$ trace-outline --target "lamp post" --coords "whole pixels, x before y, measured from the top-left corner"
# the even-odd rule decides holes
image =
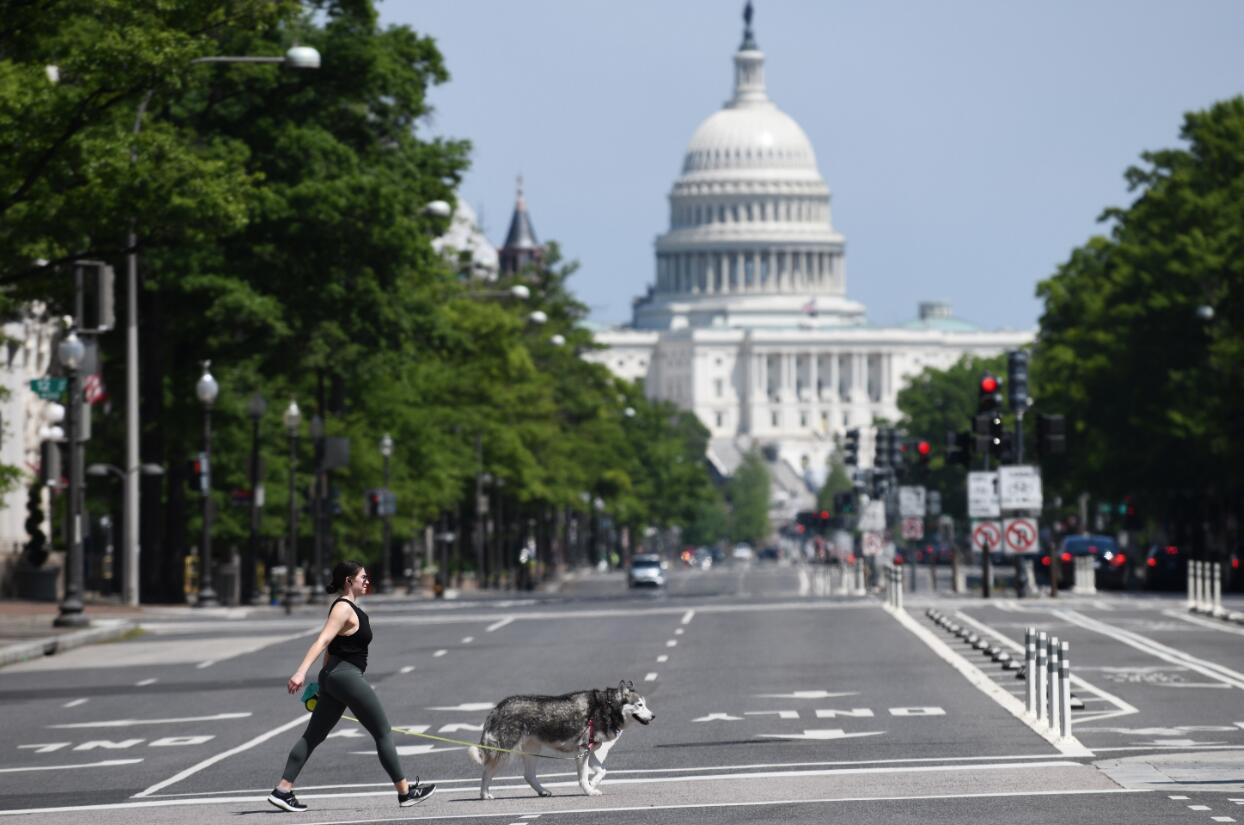
[[[248,414],[252,422],[252,439],[249,470],[251,498],[250,527],[246,555],[241,576],[241,599],[244,604],[254,604],[259,597],[257,588],[256,575],[261,509],[263,497],[259,479],[260,475],[259,430],[261,420],[267,409],[267,402],[259,392],[254,392],[248,402]]]
[[[379,450],[383,460],[383,487],[380,499],[382,522],[382,532],[381,565],[382,575],[380,586],[380,593],[390,593],[393,589],[393,573],[392,569],[393,555],[391,551],[391,495],[389,490],[390,480],[390,464],[394,443],[390,435],[386,432],[379,441]]]
[[[218,384],[210,372],[210,361],[204,360],[202,364],[203,372],[196,385],[196,394],[204,409],[204,427],[203,431],[204,457],[202,472],[201,491],[203,503],[203,516],[202,537],[200,549],[200,587],[195,607],[217,606],[219,601],[212,584],[212,552],[211,541],[212,519],[211,482],[211,410],[219,392]]]
[[[126,445],[124,505],[125,509],[125,542],[124,553],[126,576],[124,590],[126,604],[139,604],[138,572],[140,553],[138,537],[140,504],[139,481],[140,470],[139,451],[140,434],[139,413],[138,299],[138,282],[137,227],[132,219],[127,237],[126,310],[125,334],[126,348],[126,410],[125,417]],[[318,69],[321,63],[319,53],[314,48],[296,45],[290,48],[283,57],[207,57],[191,60],[191,64],[210,63],[277,63],[296,69]],[[130,153],[131,168],[138,162],[137,140],[153,90],[147,90],[137,108],[132,134],[136,138]]]
[[[301,412],[293,399],[283,414],[283,422],[289,437],[289,526],[288,545],[286,551],[286,580],[283,603],[286,614],[291,612],[294,594],[294,569],[296,565],[297,525],[296,480],[297,442],[301,420]]]
[[[322,481],[324,472],[324,448],[325,426],[323,418],[318,413],[310,419],[309,431],[313,446],[313,474],[311,508],[313,529],[312,570],[312,583],[308,595],[308,603],[321,603],[325,597],[319,586],[322,578],[324,539],[323,521],[324,493]]]
[[[68,465],[68,548],[65,577],[65,595],[53,624],[59,627],[80,627],[89,625],[89,619],[84,615],[83,594],[84,567],[78,489],[81,483],[80,453],[77,448],[80,407],[78,373],[85,356],[85,348],[71,322],[66,337],[58,344],[57,357],[68,376],[68,397],[66,421],[66,432],[69,458]]]

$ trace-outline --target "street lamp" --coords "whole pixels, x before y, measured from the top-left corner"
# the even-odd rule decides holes
[[[311,511],[313,525],[312,572],[312,585],[309,590],[307,602],[313,604],[322,602],[325,598],[319,586],[322,580],[324,532],[323,527],[324,518],[323,511],[324,486],[322,482],[324,471],[324,447],[325,425],[322,417],[317,413],[310,420],[309,431],[313,445],[313,473]]]
[[[532,324],[541,325],[545,324],[548,320],[547,314],[541,310],[535,310],[528,314],[528,319]]]
[[[140,554],[138,535],[140,502],[139,483],[140,468],[139,451],[141,436],[139,418],[138,292],[138,244],[136,223],[131,219],[127,237],[126,310],[125,338],[126,344],[126,402],[125,425],[126,436],[125,485],[125,545],[124,552],[127,580],[124,587],[126,604],[139,604],[139,589],[137,577]],[[294,69],[318,69],[321,64],[320,55],[314,48],[295,45],[282,57],[255,57],[235,56],[203,57],[192,60],[191,64],[212,63],[279,63]],[[130,154],[130,166],[135,167],[138,161],[137,138],[141,131],[144,115],[154,91],[150,89],[145,92],[138,106],[132,132],[134,141]]]
[[[293,399],[284,412],[282,420],[289,437],[289,529],[288,546],[286,552],[286,581],[284,597],[284,609],[287,614],[291,611],[294,591],[294,570],[296,563],[297,524],[296,479],[297,441],[301,420],[301,412]]]
[[[204,360],[202,364],[202,374],[196,384],[196,394],[204,409],[204,422],[203,437],[204,448],[201,484],[201,492],[203,504],[202,527],[202,537],[200,549],[200,587],[195,606],[200,607],[218,606],[219,601],[212,585],[212,554],[211,539],[212,517],[211,482],[211,411],[219,392],[218,384],[210,372],[210,361]]]
[[[443,200],[434,200],[425,205],[423,211],[425,215],[438,218],[449,218],[452,214],[452,208],[449,203]]]
[[[562,334],[554,334],[549,339],[550,344],[556,347],[565,346],[566,340]]]
[[[89,625],[90,621],[84,614],[83,593],[84,565],[78,490],[81,483],[81,457],[78,448],[78,424],[80,412],[78,373],[85,356],[85,347],[77,335],[71,318],[66,317],[68,332],[57,347],[57,357],[68,376],[68,395],[66,429],[69,456],[68,467],[68,484],[69,550],[66,561],[65,584],[65,595],[53,625],[61,627],[80,627]]]
[[[250,464],[249,469],[251,496],[250,528],[245,559],[241,577],[241,601],[245,604],[253,604],[259,597],[256,585],[256,574],[261,509],[263,496],[259,481],[260,472],[259,461],[259,429],[261,420],[267,409],[267,402],[259,392],[254,392],[249,400],[247,410],[252,422],[252,438]]]
[[[394,443],[390,435],[386,432],[379,441],[379,451],[383,458],[383,487],[380,498],[382,521],[382,544],[380,593],[390,593],[393,589],[393,573],[392,569],[393,555],[391,551],[391,515],[389,486],[390,482],[390,459],[393,453]]]

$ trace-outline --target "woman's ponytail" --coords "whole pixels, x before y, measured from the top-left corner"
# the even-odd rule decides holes
[[[363,569],[362,565],[352,561],[340,561],[333,567],[331,582],[326,586],[326,590],[329,594],[343,591],[345,586],[345,580],[356,575],[359,570]]]

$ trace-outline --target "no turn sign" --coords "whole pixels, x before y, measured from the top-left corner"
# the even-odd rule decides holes
[[[996,520],[974,521],[971,533],[972,550],[983,552],[987,549],[991,552],[999,550],[1002,542],[1002,524]]]
[[[883,537],[880,532],[870,531],[862,533],[861,544],[862,552],[864,556],[876,556],[880,554],[883,546]]]
[[[1010,518],[1004,520],[1003,525],[1004,551],[1008,553],[1017,554],[1029,553],[1036,549],[1038,537],[1038,527],[1036,518]]]
[[[923,518],[917,517],[903,517],[901,525],[901,534],[903,539],[912,540],[919,540],[923,538],[924,532],[924,522]]]

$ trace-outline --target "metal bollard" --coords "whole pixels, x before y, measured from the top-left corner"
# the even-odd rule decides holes
[[[895,606],[896,610],[903,610],[903,601],[904,575],[902,566],[894,568],[894,578]]]
[[[1058,637],[1052,635],[1049,639],[1049,646],[1047,660],[1047,689],[1048,713],[1047,720],[1049,729],[1056,734],[1060,728],[1060,706],[1061,696],[1058,682],[1060,646]]]
[[[1070,672],[1069,649],[1069,642],[1063,641],[1061,645],[1059,664],[1059,674],[1061,717],[1060,736],[1065,739],[1071,737]]]
[[[1046,684],[1048,645],[1048,637],[1046,632],[1040,630],[1037,637],[1035,678],[1036,676],[1036,716],[1039,721],[1047,721]]]
[[[1193,610],[1195,607],[1194,580],[1194,562],[1190,560],[1186,566],[1186,605],[1188,610]]]
[[[1192,571],[1192,604],[1191,609],[1195,612],[1199,612],[1202,608],[1200,560],[1192,560],[1188,563]]]
[[[1209,612],[1216,617],[1222,614],[1221,583],[1221,562],[1213,562],[1211,565],[1211,573],[1210,580],[1211,586]]]
[[[1035,673],[1037,662],[1036,646],[1037,632],[1035,628],[1027,627],[1025,633],[1025,660],[1026,704],[1028,715],[1037,718],[1037,681]]]

